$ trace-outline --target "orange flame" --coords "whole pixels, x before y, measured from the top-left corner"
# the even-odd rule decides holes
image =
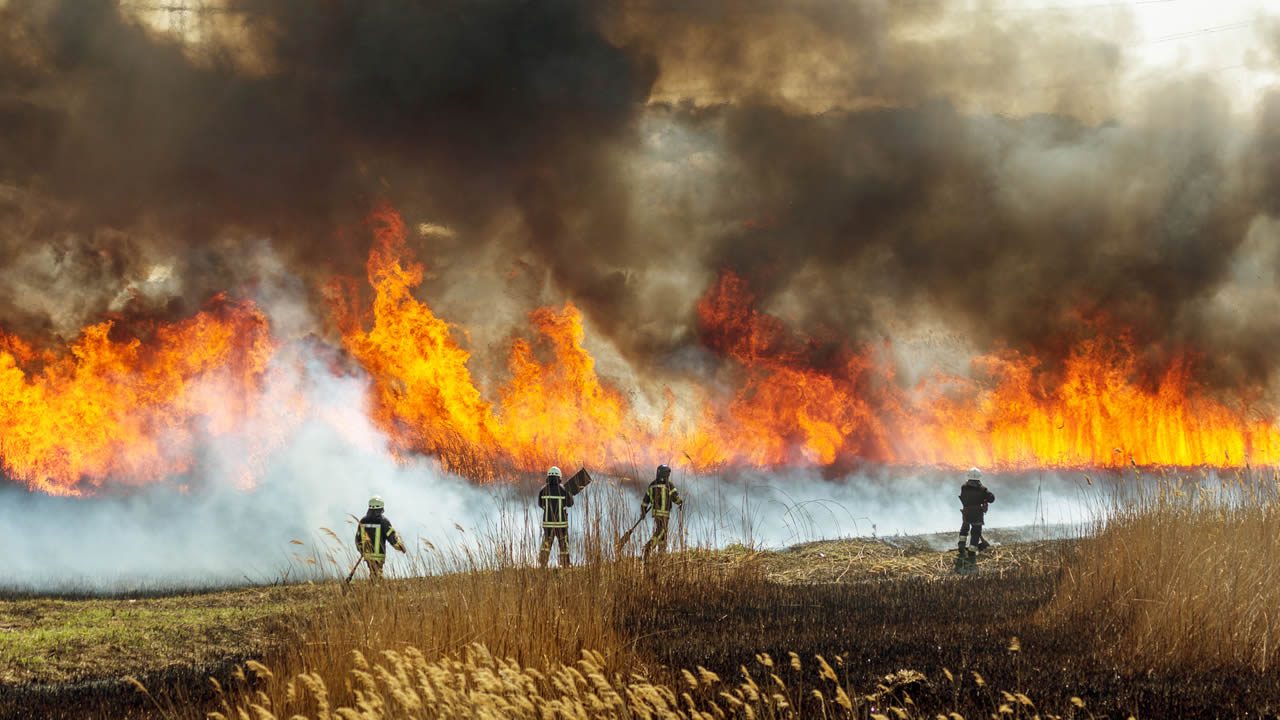
[[[580,462],[601,462],[619,447],[627,409],[620,395],[599,382],[594,361],[583,345],[585,335],[580,312],[570,303],[561,311],[542,309],[530,313],[531,322],[552,355],[546,363],[537,359],[533,342],[516,340],[507,363],[512,377],[499,393],[501,403],[498,409],[485,400],[467,365],[470,356],[452,337],[450,326],[412,294],[424,279],[422,264],[406,260],[406,229],[398,213],[386,207],[373,215],[375,242],[368,265],[368,277],[374,291],[372,326],[365,331],[340,284],[332,289],[345,347],[367,370],[373,384],[374,419],[390,434],[399,451],[436,454],[446,467],[477,477],[491,477],[497,464],[529,469],[568,459]]]
[[[670,461],[683,454],[700,472],[726,466],[822,466],[863,461],[960,467],[1114,467],[1128,464],[1226,467],[1280,461],[1280,429],[1266,418],[1252,418],[1214,398],[1195,383],[1187,356],[1174,361],[1151,388],[1142,384],[1132,340],[1127,335],[1083,341],[1071,352],[1059,373],[1046,372],[1037,359],[1012,352],[976,358],[971,378],[936,375],[909,389],[895,383],[892,368],[868,349],[855,350],[794,334],[777,318],[758,310],[745,280],[725,272],[696,307],[703,345],[726,359],[728,393],[703,390],[695,407],[679,412],[668,389],[666,411],[657,422],[640,416],[621,392],[604,384],[586,347],[583,318],[575,306],[538,310],[529,315],[537,340],[516,340],[508,357],[509,381],[497,391],[497,407],[485,400],[468,368],[469,355],[451,338],[450,327],[411,293],[422,281],[422,266],[405,260],[405,228],[393,210],[376,214],[376,245],[369,261],[369,277],[375,291],[372,330],[360,330],[350,309],[342,312],[345,345],[369,372],[375,387],[375,416],[403,450],[437,454],[449,466],[474,475],[491,476],[496,462],[530,470],[555,462],[612,463]]]
[[[1057,380],[1034,358],[1013,352],[981,357],[973,362],[977,380],[936,379],[923,393],[912,434],[906,436],[914,460],[958,465],[967,462],[996,467],[1097,467],[1141,465],[1240,467],[1245,464],[1273,464],[1280,460],[1280,430],[1273,422],[1231,408],[1211,396],[1193,380],[1189,356],[1176,357],[1151,388],[1139,383],[1140,369],[1132,339],[1125,333],[1112,338],[1097,337],[1080,342],[1070,353]],[[949,384],[959,391],[950,396],[938,389]]]
[[[595,370],[595,361],[583,346],[585,335],[581,313],[570,303],[560,312],[544,308],[531,313],[530,318],[536,330],[550,347],[552,358],[545,364],[536,360],[532,343],[521,339],[515,342],[508,360],[512,378],[501,392],[501,439],[519,467],[536,468],[566,459],[583,463],[622,457],[624,452],[628,408],[620,394],[602,384]]]
[[[755,310],[755,300],[743,279],[726,272],[697,306],[704,344],[734,361],[742,388],[724,409],[712,401],[704,411],[702,426],[692,437],[694,464],[703,467],[745,464],[759,466],[802,465],[830,465],[843,455],[879,460],[890,460],[885,428],[869,400],[876,392],[872,387],[873,367],[865,355],[843,352],[820,368],[812,360],[813,351],[802,339],[791,337],[778,319]]]
[[[476,468],[478,460],[489,456],[495,444],[494,424],[490,405],[482,397],[466,364],[471,356],[452,339],[449,326],[411,293],[422,282],[424,269],[420,263],[401,261],[406,254],[404,222],[396,212],[386,207],[373,215],[375,241],[367,266],[369,281],[375,291],[372,328],[363,330],[353,310],[339,293],[333,296],[345,347],[368,371],[373,387],[373,419],[391,435],[398,450],[436,453],[448,467],[464,471]]]
[[[373,301],[362,308],[357,281],[337,280],[328,289],[343,348],[369,381],[369,416],[391,439],[394,452],[434,454],[446,467],[477,479],[492,479],[508,469],[538,469],[553,464],[616,468],[686,459],[695,472],[733,466],[844,466],[862,461],[956,467],[1236,466],[1280,463],[1280,426],[1246,403],[1216,396],[1197,382],[1191,354],[1183,354],[1154,373],[1141,362],[1132,336],[1100,327],[1056,364],[1014,350],[978,357],[965,377],[938,374],[905,388],[874,348],[853,348],[804,336],[760,309],[746,281],[730,272],[722,275],[696,306],[700,342],[723,360],[719,372],[680,392],[666,387],[662,412],[652,413],[601,378],[588,345],[583,315],[572,303],[529,313],[530,334],[511,343],[505,380],[483,392],[450,325],[415,296],[425,270],[409,253],[404,222],[387,207],[370,218],[375,241],[366,268]],[[113,321],[90,325],[65,352],[44,351],[21,338],[0,332],[0,459],[6,474],[43,493],[74,495],[92,491],[107,481],[141,485],[192,471],[201,440],[217,436],[240,444],[239,485],[252,486],[264,451],[281,443],[298,418],[328,411],[306,405],[297,375],[277,368],[285,355],[270,336],[266,317],[252,304],[218,297],[196,316],[124,340]]]
[[[36,490],[58,495],[76,495],[108,478],[137,485],[179,475],[191,469],[198,437],[230,434],[256,406],[263,376],[272,351],[266,320],[254,306],[216,298],[208,309],[180,323],[158,327],[149,339],[112,340],[112,321],[89,325],[65,354],[36,353],[30,345],[15,337],[4,336],[0,351],[0,452],[6,473]]]

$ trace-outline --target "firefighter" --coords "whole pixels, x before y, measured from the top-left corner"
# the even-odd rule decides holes
[[[959,498],[962,505],[962,525],[959,532],[958,550],[962,552],[987,549],[990,545],[982,536],[982,530],[988,505],[995,501],[995,495],[981,483],[982,472],[976,467],[969,470],[966,481],[961,487]],[[966,534],[968,538],[968,548],[966,548]]]
[[[683,501],[670,479],[670,467],[664,464],[657,467],[655,479],[649,484],[641,503],[642,519],[652,507],[654,516],[653,534],[644,547],[644,558],[646,562],[651,550],[656,547],[661,554],[667,551],[667,538],[669,519],[673,504],[682,507]]]
[[[542,514],[543,539],[539,555],[539,566],[546,568],[553,542],[558,544],[560,566],[567,567],[570,563],[568,544],[568,508],[573,507],[573,496],[561,484],[561,469],[553,466],[548,470],[546,485],[538,492],[537,505],[541,508]]]
[[[367,514],[359,521],[356,532],[356,545],[369,569],[371,578],[376,580],[381,578],[386,556],[385,549],[388,542],[400,552],[406,552],[406,549],[391,523],[384,515],[385,504],[381,496],[373,496],[369,501]]]

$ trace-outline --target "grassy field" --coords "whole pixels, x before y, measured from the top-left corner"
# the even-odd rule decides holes
[[[212,701],[203,674],[230,681],[238,664],[250,659],[278,660],[299,643],[319,643],[325,635],[339,635],[317,627],[317,617],[347,617],[352,604],[370,590],[366,582],[346,590],[338,582],[218,591],[161,597],[64,599],[20,598],[0,602],[0,711],[20,715],[40,703],[69,717],[93,711],[106,701],[139,714],[166,715],[170,704]],[[947,579],[955,575],[954,553],[935,550],[939,543],[918,539],[863,540],[813,542],[781,551],[752,551],[739,546],[717,551],[688,550],[670,561],[703,578],[726,577],[745,572],[789,593],[810,594],[809,586]],[[696,656],[707,642],[699,633],[717,631],[698,608],[682,609],[679,626],[655,628],[644,613],[618,618],[621,631],[635,635],[634,646],[665,664]],[[475,590],[453,587],[462,576],[390,582],[377,594],[411,598],[400,606],[406,614],[443,612],[438,603]],[[999,576],[1022,569],[1051,566],[1062,550],[1055,542],[1011,544],[995,548],[983,559],[982,573]],[[173,696],[161,713],[127,679],[139,678],[159,697]],[[577,584],[574,576],[592,572],[583,568],[553,573],[558,583]],[[674,645],[663,639],[682,627],[693,633]],[[461,651],[469,638],[462,636],[439,652]],[[640,573],[640,584],[661,581]],[[524,570],[523,575],[543,576],[548,574]]]
[[[586,537],[588,561],[567,571],[530,569],[507,544],[459,559],[426,549],[416,557],[426,570],[447,567],[457,572],[381,583],[299,585],[147,599],[16,600],[0,603],[0,646],[7,674],[0,688],[0,717],[201,717],[212,711],[233,718],[335,717],[335,708],[351,708],[343,717],[859,717],[1141,717],[1274,715],[1280,709],[1265,560],[1280,542],[1270,498],[1172,494],[1116,508],[1083,541],[1027,541],[1025,533],[1007,535],[972,568],[958,566],[951,536],[822,541],[778,551],[683,549],[648,567],[628,556],[612,557],[601,537]],[[1247,540],[1247,550],[1212,553],[1185,533],[1191,526],[1224,549]],[[1194,622],[1217,601],[1221,622]],[[1194,629],[1192,644],[1170,640]]]
[[[261,657],[273,643],[283,637],[300,616],[321,605],[329,590],[314,586],[287,587],[253,588],[191,595],[133,599],[20,599],[0,602],[0,682],[7,686],[70,683],[156,673],[175,666],[211,666],[230,658]]]

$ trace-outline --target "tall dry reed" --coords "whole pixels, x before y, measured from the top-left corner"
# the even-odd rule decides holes
[[[1280,583],[1276,583],[1276,565],[1280,560],[1280,509],[1275,478],[1259,480],[1242,473],[1233,478],[1166,481],[1156,486],[1132,486],[1103,510],[1095,532],[1063,566],[1060,589],[1045,613],[1045,619],[1097,634],[1100,647],[1113,648],[1118,660],[1136,670],[1245,667],[1267,672],[1280,662]]]
[[[1091,718],[1082,699],[1075,697],[1064,714],[1043,713],[1025,693],[991,689],[977,672],[961,675],[947,671],[933,680],[916,671],[902,670],[883,677],[869,693],[849,694],[847,678],[838,660],[835,667],[820,655],[808,660],[817,672],[816,684],[802,682],[802,661],[795,653],[779,664],[767,655],[758,655],[751,668],[741,666],[736,676],[724,678],[702,667],[683,671],[672,682],[653,681],[642,674],[612,672],[601,654],[585,650],[577,662],[532,667],[497,655],[478,643],[448,657],[432,660],[415,648],[383,652],[374,659],[356,653],[342,694],[351,697],[346,703],[335,697],[333,681],[318,673],[303,672],[286,680],[284,697],[264,693],[233,693],[219,688],[222,710],[211,714],[212,720],[408,720],[489,718],[543,720],[558,718],[716,719],[737,718],[770,720],[803,717],[884,720],[963,719],[961,714],[922,710],[911,694],[936,682],[944,695],[969,694],[995,718]],[[273,669],[252,661],[239,673],[239,682],[279,682]]]
[[[749,591],[764,580],[753,564],[713,565],[672,554],[642,565],[634,553],[649,533],[643,526],[623,548],[616,541],[638,514],[631,494],[606,484],[591,486],[592,501],[580,502],[573,524],[575,565],[564,569],[554,567],[539,569],[535,562],[541,539],[540,530],[526,513],[506,509],[495,514],[493,524],[477,533],[456,528],[458,541],[445,548],[423,542],[406,556],[393,555],[388,578],[376,583],[359,574],[353,584],[330,583],[333,592],[321,610],[308,615],[298,627],[296,640],[266,659],[282,678],[305,674],[304,684],[324,683],[331,703],[358,704],[359,696],[349,679],[364,671],[363,660],[413,650],[425,663],[455,656],[477,643],[493,654],[524,666],[545,667],[574,663],[587,651],[604,672],[626,674],[646,670],[622,630],[629,620],[657,613],[661,607]],[[305,571],[313,575],[327,567],[341,576],[355,558],[343,534],[331,534],[330,546],[321,549]],[[284,708],[299,685],[276,680],[273,675],[262,677],[246,701]],[[681,536],[672,538],[673,547],[685,547]]]

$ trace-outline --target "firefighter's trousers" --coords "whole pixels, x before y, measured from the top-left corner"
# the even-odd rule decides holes
[[[547,566],[553,542],[558,543],[559,557],[559,564],[564,567],[569,566],[570,562],[568,543],[568,529],[563,527],[553,528],[543,527],[543,539],[539,555],[539,564],[541,568]]]
[[[981,506],[975,506],[962,509],[962,525],[959,532],[959,536],[962,544],[967,534],[969,541],[969,546],[981,549],[988,547],[988,543],[984,539],[982,533],[985,517],[985,508]]]
[[[654,522],[653,533],[651,537],[646,543],[643,550],[644,558],[647,559],[652,549],[656,548],[661,553],[667,553],[667,541],[669,521],[669,516],[659,516],[655,515]]]
[[[963,543],[967,534],[969,541],[969,547],[976,547],[984,550],[988,545],[982,535],[983,525],[983,521],[973,522],[966,520],[962,522],[959,534],[960,541]]]
[[[371,580],[380,580],[382,577],[385,559],[380,559],[366,558],[365,561],[369,571]]]

